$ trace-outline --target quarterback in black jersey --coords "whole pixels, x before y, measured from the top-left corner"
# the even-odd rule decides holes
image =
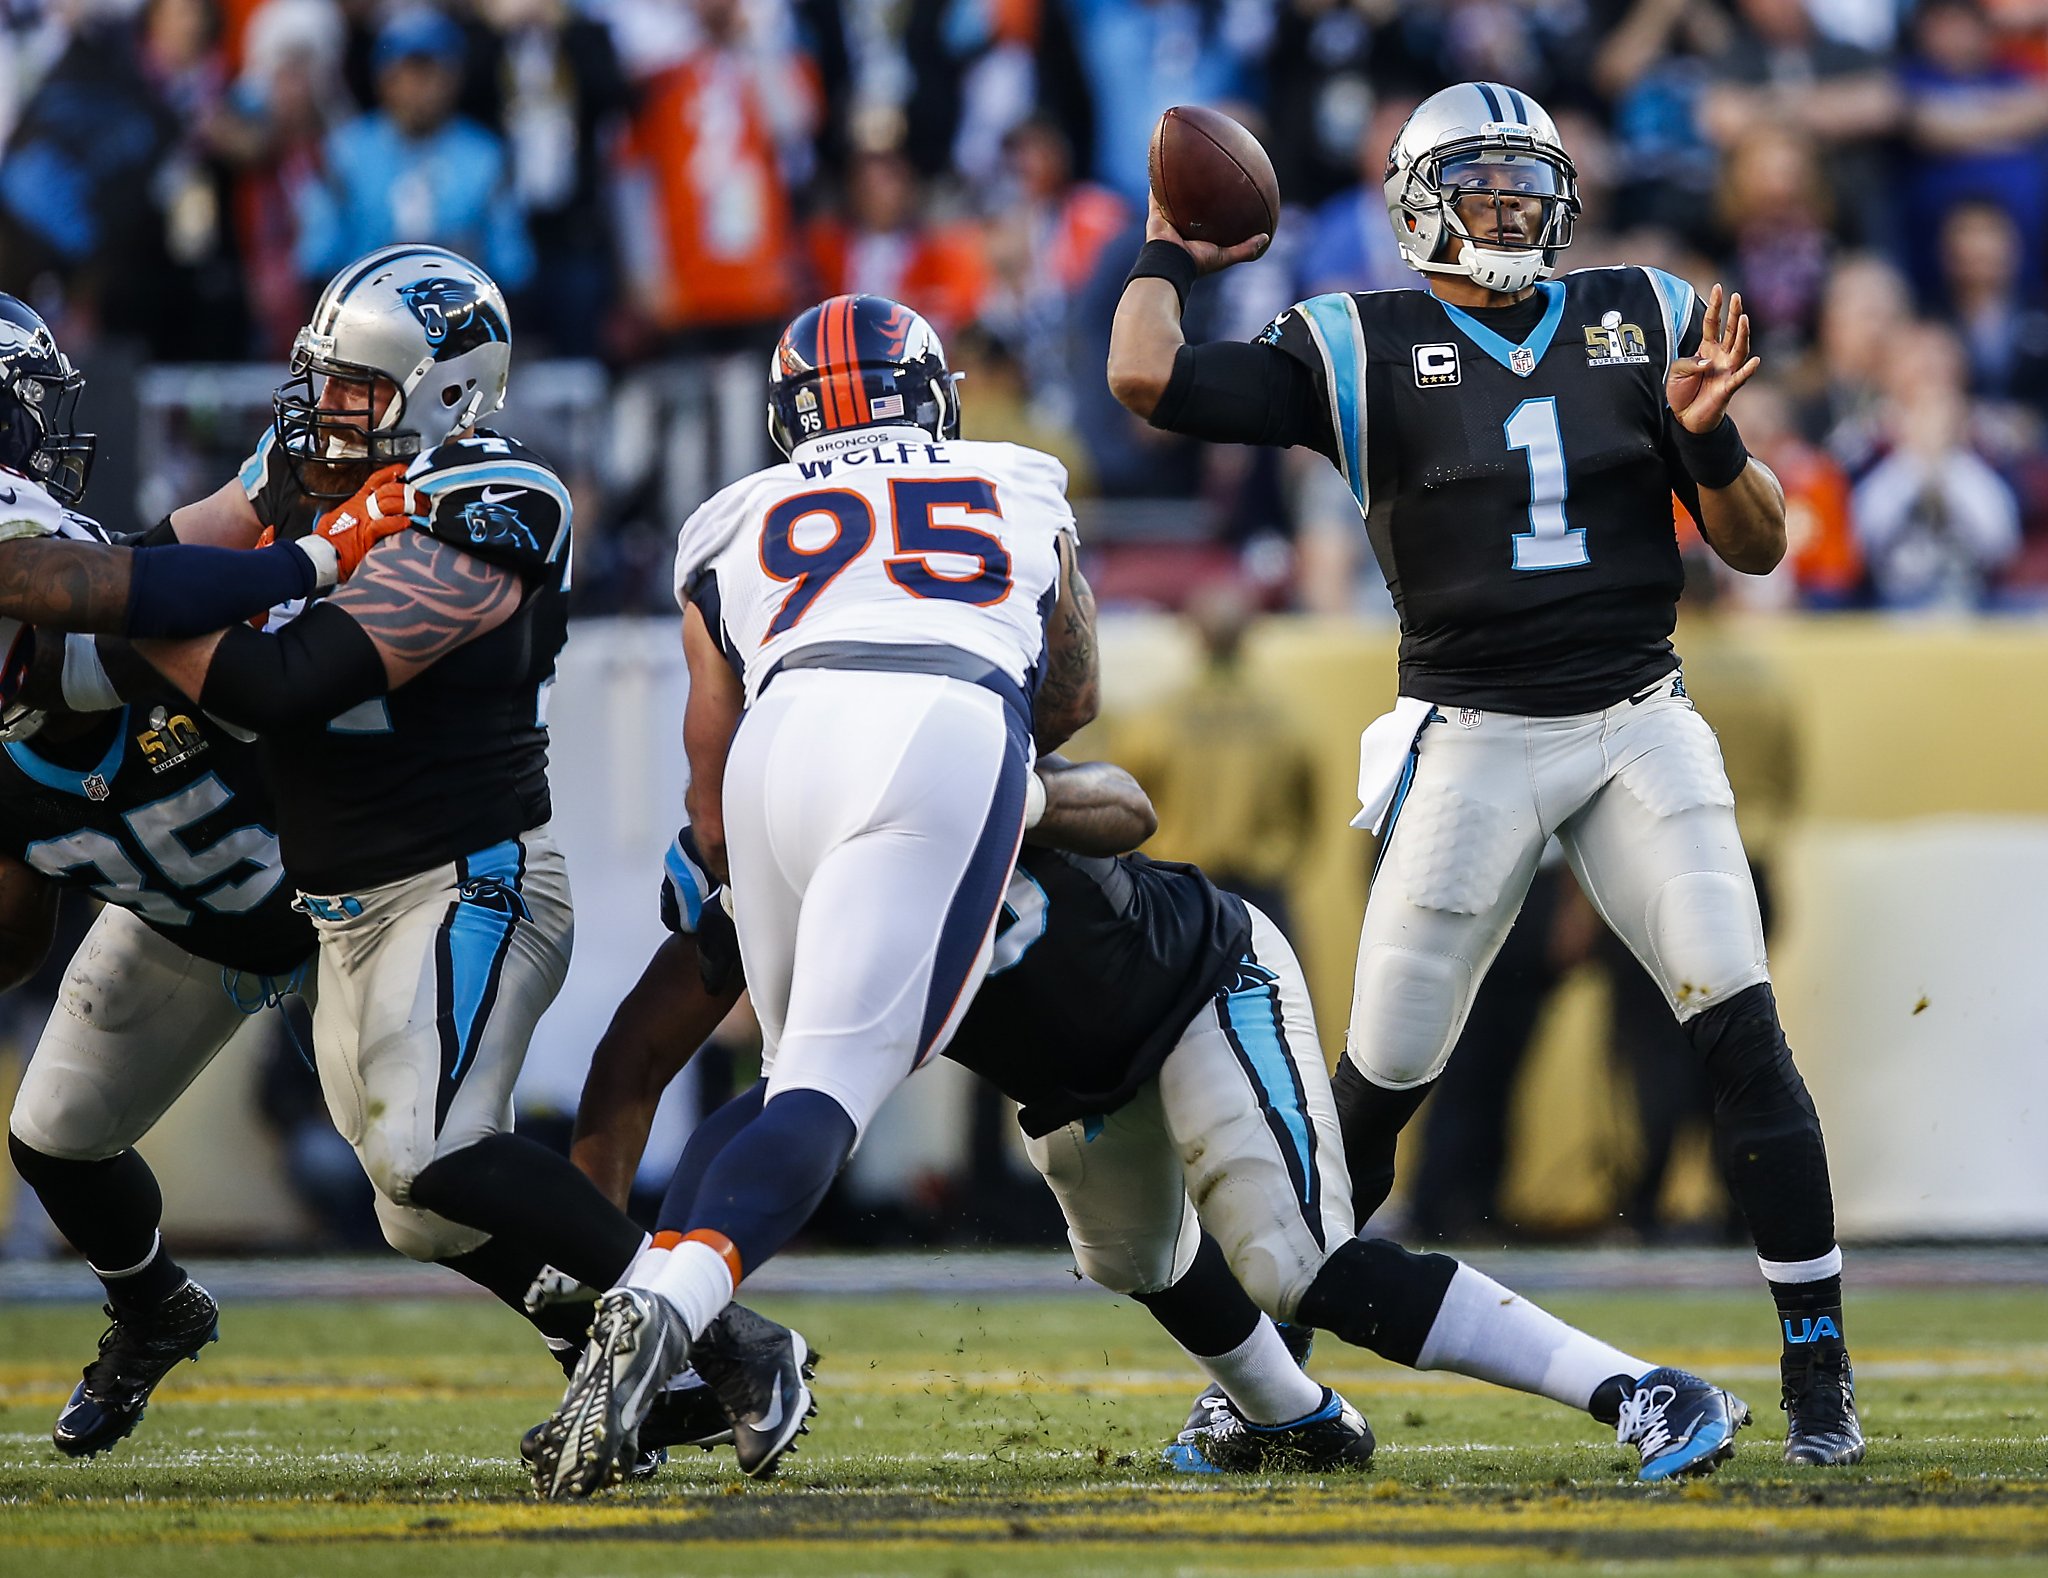
[[[1746,454],[1726,407],[1757,367],[1740,303],[1649,268],[1555,272],[1578,209],[1573,165],[1548,114],[1524,93],[1497,83],[1464,83],[1433,95],[1412,114],[1391,149],[1384,189],[1399,248],[1429,289],[1324,295],[1296,304],[1249,344],[1184,344],[1179,307],[1195,277],[1257,254],[1265,237],[1226,250],[1180,237],[1157,204],[1113,323],[1108,379],[1120,402],[1158,426],[1214,440],[1313,447],[1337,465],[1358,501],[1401,621],[1400,704],[1364,734],[1358,824],[1380,837],[1337,1096],[1362,1216],[1391,1189],[1395,1136],[1438,1076],[1552,835],[1595,905],[1661,986],[1712,1080],[1718,1152],[1781,1314],[1788,1463],[1853,1464],[1864,1452],[1842,1328],[1840,1258],[1821,1127],[1779,1025],[1750,875],[1715,737],[1688,701],[1669,640],[1681,578],[1669,502],[1675,491],[1716,553],[1738,571],[1768,572],[1786,551],[1784,494],[1769,470]]]
[[[1644,1480],[1708,1472],[1728,1455],[1747,1410],[1717,1387],[1677,1371],[1655,1368],[1567,1326],[1458,1261],[1354,1237],[1349,1187],[1328,1079],[1298,961],[1271,921],[1192,867],[1116,853],[1149,836],[1155,818],[1141,790],[1120,768],[1045,758],[1046,807],[1013,872],[990,969],[946,1054],[1018,1101],[1032,1159],[1059,1198],[1078,1265],[1094,1280],[1145,1305],[1216,1383],[1166,1458],[1189,1472],[1363,1468],[1375,1443],[1352,1407],[1302,1373],[1270,1318],[1299,1320],[1410,1366],[1468,1373],[1590,1411],[1640,1451]],[[663,917],[674,931],[599,1044],[578,1115],[577,1160],[617,1198],[627,1190],[659,1092],[739,995],[739,959],[731,925],[685,831],[669,855]],[[686,1220],[712,1161],[761,1103],[761,1085],[711,1114],[690,1141],[660,1213],[659,1230]]]
[[[607,1282],[637,1252],[643,1235],[561,1157],[510,1131],[512,1091],[534,1026],[566,974],[574,924],[563,858],[550,837],[544,700],[566,632],[572,509],[567,487],[532,450],[479,426],[506,399],[510,320],[498,286],[470,262],[439,247],[395,245],[357,259],[328,284],[298,340],[273,427],[236,481],[171,517],[180,540],[247,541],[260,530],[284,535],[341,518],[402,521],[337,594],[274,610],[261,631],[242,625],[186,642],[137,642],[133,650],[211,715],[256,732],[275,795],[282,862],[319,939],[314,1048],[329,1112],[375,1186],[377,1217],[394,1248],[453,1266],[516,1307],[546,1265],[588,1282]],[[128,684],[137,664],[110,649],[105,668]]]

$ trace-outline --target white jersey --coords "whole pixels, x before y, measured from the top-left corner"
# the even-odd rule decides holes
[[[1006,443],[935,439],[922,429],[902,425],[831,434],[800,444],[788,460],[723,489],[693,513],[680,533],[675,584],[678,603],[697,603],[725,651],[740,666],[749,706],[775,665],[798,651],[825,643],[940,645],[966,651],[1025,687],[1044,650],[1044,622],[1060,583],[1057,538],[1076,535],[1063,466],[1042,452]]]

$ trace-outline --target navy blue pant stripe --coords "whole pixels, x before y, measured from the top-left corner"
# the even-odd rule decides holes
[[[1225,992],[1217,1001],[1218,1023],[1260,1103],[1260,1111],[1286,1164],[1296,1201],[1300,1203],[1303,1217],[1319,1247],[1326,1247],[1321,1216],[1322,1184],[1316,1158],[1316,1135],[1308,1114],[1304,1089],[1284,1035],[1277,978],[1245,990]],[[1249,954],[1245,962],[1269,975]],[[1288,1122],[1291,1113],[1298,1129]]]
[[[1013,709],[1005,707],[1006,749],[991,808],[951,899],[940,932],[913,1067],[921,1065],[965,989],[970,968],[1001,907],[1021,842],[1026,778],[1029,771],[1029,736]]]

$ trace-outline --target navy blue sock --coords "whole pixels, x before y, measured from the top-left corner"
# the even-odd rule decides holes
[[[703,1175],[689,1219],[672,1230],[716,1232],[731,1242],[746,1273],[751,1273],[783,1247],[806,1223],[852,1151],[857,1136],[853,1120],[837,1102],[821,1092],[800,1089],[778,1096],[727,1142]]]
[[[683,1151],[661,1202],[655,1225],[657,1231],[682,1231],[687,1228],[706,1173],[732,1138],[762,1112],[767,1082],[762,1079],[706,1116],[692,1134]]]

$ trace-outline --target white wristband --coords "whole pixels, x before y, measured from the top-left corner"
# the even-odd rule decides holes
[[[1047,791],[1043,778],[1034,770],[1028,775],[1026,788],[1023,827],[1028,830],[1036,826],[1042,819],[1047,808]]]
[[[118,709],[123,704],[101,661],[95,636],[73,633],[65,636],[61,676],[62,695],[66,708],[78,712],[94,712]]]
[[[310,533],[290,545],[306,555],[315,569],[317,590],[331,590],[339,581],[339,553],[332,543],[314,533]]]

